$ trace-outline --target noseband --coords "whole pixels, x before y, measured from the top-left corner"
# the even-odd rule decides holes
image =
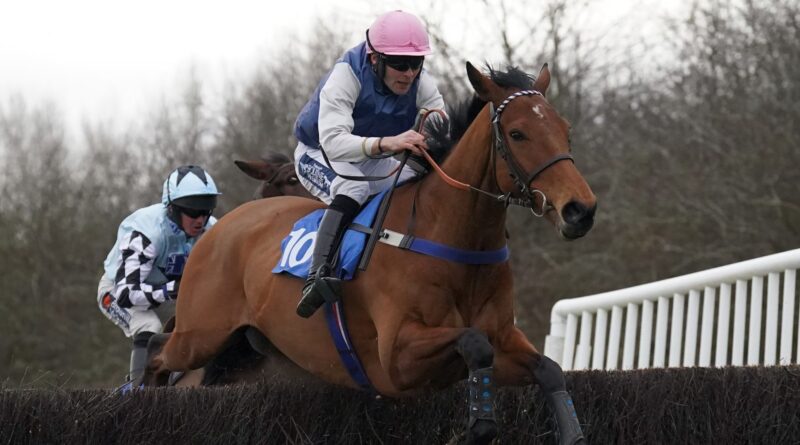
[[[542,191],[531,187],[532,181],[545,170],[557,163],[564,160],[574,161],[573,157],[567,153],[558,154],[542,163],[530,173],[526,173],[507,145],[500,127],[500,120],[502,113],[511,101],[522,96],[535,95],[544,96],[540,92],[533,90],[522,90],[511,95],[502,102],[495,111],[493,104],[489,101],[493,136],[493,148],[497,150],[506,163],[513,181],[522,194],[523,198],[512,198],[508,192],[505,196],[507,205],[512,204],[522,206],[530,209],[533,215],[540,217],[544,215],[548,208],[547,196]],[[537,213],[534,208],[536,194],[540,195],[542,199],[541,213]]]

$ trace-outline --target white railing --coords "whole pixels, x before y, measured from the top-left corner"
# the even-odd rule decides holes
[[[704,366],[741,365],[771,365],[797,363],[800,356],[800,342],[795,341],[795,329],[798,323],[796,280],[796,271],[800,266],[800,249],[789,251],[660,281],[595,295],[558,301],[552,309],[550,333],[546,338],[544,353],[560,364],[564,370],[581,369],[628,369],[658,367]],[[766,301],[763,295],[766,280]]]

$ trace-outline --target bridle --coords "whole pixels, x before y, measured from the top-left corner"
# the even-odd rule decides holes
[[[522,194],[522,198],[511,197],[512,192],[497,194],[457,181],[447,176],[433,160],[427,152],[423,150],[423,154],[436,171],[448,184],[461,189],[476,191],[504,203],[505,206],[514,205],[528,208],[534,216],[542,217],[551,206],[548,202],[545,194],[541,190],[533,188],[530,185],[534,179],[548,168],[561,161],[568,160],[574,162],[573,157],[567,153],[558,154],[545,161],[529,173],[526,173],[507,145],[500,126],[500,119],[504,110],[511,101],[521,96],[538,95],[543,97],[543,93],[533,90],[522,90],[509,96],[495,109],[493,103],[489,102],[490,110],[490,119],[492,127],[492,149],[497,151],[507,164],[512,180]],[[534,208],[536,194],[540,195],[542,202],[541,212],[537,213]],[[423,119],[431,112],[440,110],[430,110]]]
[[[490,108],[493,137],[493,146],[500,154],[508,166],[510,175],[523,196],[521,205],[529,208],[534,215],[540,217],[544,215],[548,208],[548,204],[546,196],[541,190],[533,188],[530,185],[537,176],[547,169],[560,161],[567,160],[574,162],[573,157],[567,153],[558,154],[545,161],[528,174],[523,170],[516,158],[506,144],[500,125],[500,120],[502,113],[511,101],[521,96],[538,95],[544,97],[538,90],[522,90],[511,95],[507,98],[495,109],[490,101]],[[537,193],[542,197],[542,208],[541,213],[537,214],[533,207]]]

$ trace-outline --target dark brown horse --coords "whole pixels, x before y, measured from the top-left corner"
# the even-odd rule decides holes
[[[297,177],[293,162],[284,154],[273,152],[269,152],[259,160],[252,161],[234,160],[236,166],[250,177],[263,181],[254,194],[253,199],[266,198],[280,196],[299,196],[315,199],[302,185]]]
[[[388,396],[412,395],[425,388],[440,388],[469,377],[470,418],[466,432],[466,443],[487,443],[497,432],[492,403],[496,385],[526,385],[538,383],[555,414],[563,444],[582,441],[580,427],[559,366],[538,352],[514,323],[513,279],[509,260],[487,264],[466,264],[378,243],[367,271],[342,284],[342,302],[352,344],[374,390]],[[467,192],[434,174],[396,190],[383,227],[405,233],[413,216],[414,236],[462,251],[498,251],[505,247],[506,208],[509,203],[522,204],[551,221],[564,239],[582,237],[592,226],[597,200],[572,161],[568,139],[569,125],[544,98],[551,77],[545,65],[535,83],[520,72],[482,74],[468,63],[467,73],[482,108],[441,166],[447,175],[473,187]],[[275,349],[302,368],[331,383],[356,387],[330,338],[322,310],[305,321],[294,314],[303,281],[286,275],[269,273],[281,256],[280,242],[291,231],[293,222],[323,204],[290,196],[249,202],[226,215],[199,241],[187,263],[177,305],[177,323],[173,333],[150,340],[154,352],[145,377],[146,384],[163,384],[170,370],[198,369],[230,345],[230,338],[250,328],[261,332]]]

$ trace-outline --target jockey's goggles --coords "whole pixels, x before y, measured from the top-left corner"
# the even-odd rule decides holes
[[[213,210],[199,209],[194,209],[183,207],[178,207],[179,211],[189,217],[195,219],[201,217],[209,217],[213,212]]]
[[[422,65],[424,61],[424,56],[396,56],[386,55],[384,58],[384,63],[391,68],[400,72],[407,72],[409,69],[417,71]]]

